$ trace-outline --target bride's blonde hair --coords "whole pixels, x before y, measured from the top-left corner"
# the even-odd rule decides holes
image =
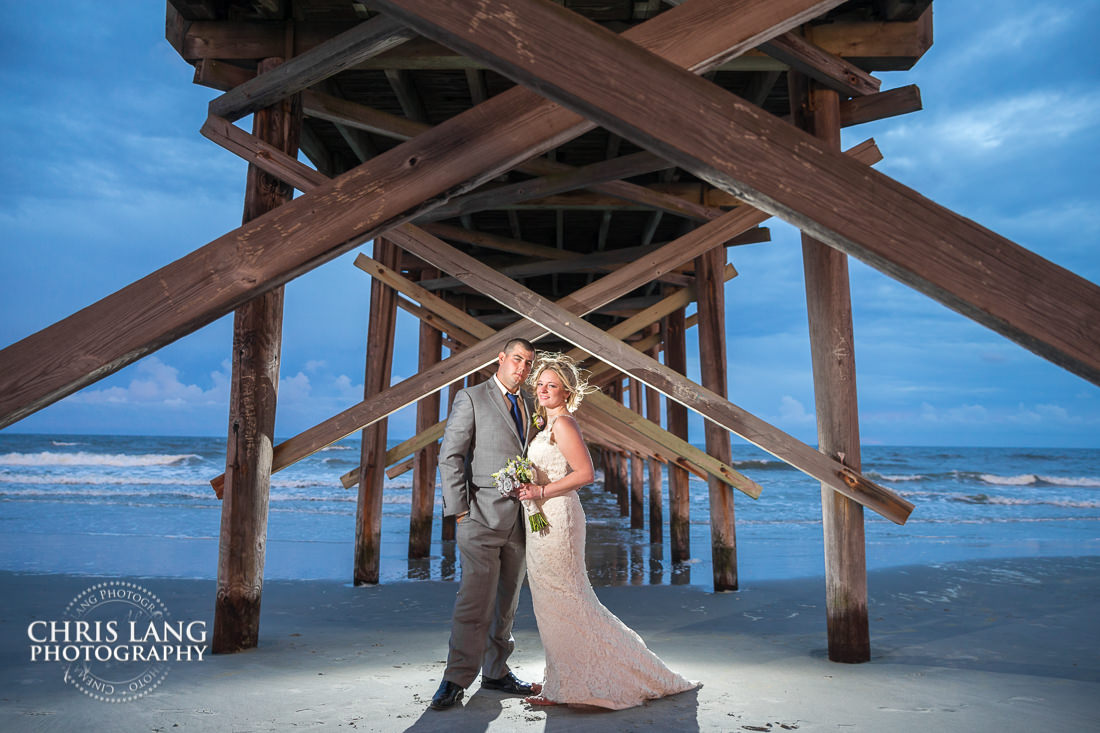
[[[565,389],[568,395],[565,406],[569,413],[575,412],[579,407],[584,396],[600,390],[588,383],[585,371],[580,368],[572,357],[559,352],[537,352],[536,360],[528,380],[529,387],[533,390],[536,383],[542,373],[547,370],[552,370],[561,377]],[[545,418],[545,410],[540,404],[536,409],[537,413]]]

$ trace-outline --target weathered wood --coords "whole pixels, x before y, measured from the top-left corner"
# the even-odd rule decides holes
[[[597,393],[589,396],[585,403],[615,422],[621,423],[627,434],[634,433],[632,440],[642,440],[651,454],[663,456],[662,460],[673,460],[682,468],[703,478],[709,475],[742,491],[752,498],[757,498],[762,490],[758,484],[682,439],[650,424],[605,395]],[[475,341],[491,339],[494,331],[479,320],[430,293],[395,271],[361,254],[356,260],[356,265],[396,290],[419,300],[451,321],[462,325],[456,333],[463,345],[475,345]],[[660,302],[609,329],[608,334],[616,338],[625,338],[674,310],[686,306],[694,297],[693,289],[676,290]],[[394,463],[442,436],[445,420],[396,446],[387,453],[386,465]],[[359,469],[355,468],[340,478],[346,488],[357,484]],[[590,369],[593,380],[610,368],[600,363]],[[726,265],[723,276],[727,280],[737,275],[732,265]],[[578,349],[569,353],[574,359],[581,359],[586,355]],[[644,349],[647,345],[635,344],[635,348]]]
[[[393,464],[386,469],[386,477],[391,480],[396,477],[412,470],[414,466],[414,459],[411,457],[401,462]],[[356,476],[352,481],[351,485],[356,485],[358,478],[358,467],[356,470]]]
[[[498,186],[483,188],[455,199],[420,217],[420,221],[437,221],[485,210],[502,208],[510,204],[596,185],[607,182],[662,170],[670,167],[665,161],[645,151],[595,163],[565,172]]]
[[[761,46],[761,50],[787,65],[792,69],[802,73],[825,86],[848,96],[859,96],[877,93],[881,84],[879,80],[855,65],[839,57],[824,50],[795,33],[791,32],[777,37]]]
[[[459,277],[493,299],[589,353],[598,354],[600,359],[660,390],[667,396],[741,436],[784,461],[897,523],[904,523],[914,507],[911,503],[754,416],[712,392],[691,382],[675,371],[653,361],[627,344],[578,317],[568,309],[550,302],[451,246],[412,226],[406,225],[388,233],[395,243],[424,260]],[[665,338],[666,355],[673,345]]]
[[[273,289],[240,306],[234,314],[229,426],[220,528],[216,595],[211,649],[212,653],[231,653],[255,647],[258,643],[266,544],[271,468],[279,372],[284,294],[282,287]],[[289,154],[296,152],[301,121],[300,101],[293,97],[256,112],[253,118],[253,135]],[[243,219],[246,223],[292,200],[293,188],[251,165],[248,169]],[[261,71],[277,68],[282,59],[272,58],[260,62]]]
[[[397,46],[415,36],[413,31],[385,16],[376,16],[310,49],[276,68],[263,72],[251,80],[211,101],[209,107],[210,115],[235,121],[259,109],[264,108],[353,66],[364,60]]]
[[[534,340],[547,332],[524,321],[520,321],[462,352],[451,356],[429,372],[411,377],[369,402],[361,402],[277,445],[273,457],[273,470],[280,470],[413,402],[429,392],[470,374],[491,363],[499,351],[499,340],[520,337]],[[559,301],[559,305],[572,309],[582,315],[637,287],[639,283],[674,269],[720,242],[763,222],[768,216],[747,205],[708,223],[669,243],[652,254],[627,265]],[[849,154],[869,165],[880,160],[880,153],[871,140],[850,148]]]
[[[609,453],[609,461],[605,467],[605,485],[608,491],[615,494],[621,517],[629,516],[629,486],[627,478],[626,465],[627,455],[621,446],[615,446],[614,450]],[[623,394],[622,375],[616,380],[612,381],[604,390],[607,397],[618,406],[622,407]]]
[[[820,241],[856,257],[1080,376],[1100,385],[1100,287],[933,202],[884,175],[855,163],[799,129],[761,112],[757,108],[563,8],[530,0],[499,0],[491,17],[480,16],[472,6],[456,5],[441,13],[429,0],[378,0],[379,6],[429,36],[491,64],[498,71],[584,114],[587,118],[797,226]],[[508,39],[516,37],[532,39],[519,51]],[[600,74],[577,73],[595,67]]]
[[[485,248],[519,255],[551,260],[576,259],[580,253],[526,242],[488,233],[476,231],[452,225],[435,222],[428,222],[421,225],[424,230],[444,239],[463,242]]]
[[[415,453],[409,532],[408,553],[410,559],[429,557],[436,488],[436,475],[438,455],[438,444],[433,441]],[[439,331],[424,322],[420,324],[418,366],[422,370],[441,360],[441,340]],[[440,399],[438,390],[417,402],[416,425],[417,434],[427,430],[439,422]],[[437,271],[429,269],[420,273],[423,278],[434,276]]]
[[[922,103],[919,89],[915,84],[902,87],[864,96],[845,100],[840,103],[840,126],[846,127],[922,110]]]
[[[346,100],[316,92],[305,92],[302,97],[306,115],[401,140],[408,140],[431,128],[426,125]],[[679,196],[624,181],[611,181],[603,183],[593,183],[589,189],[606,195],[601,200],[607,199],[628,201],[640,206],[664,211],[704,222],[724,213],[719,209],[686,200]],[[542,158],[536,158],[519,163],[515,169],[532,175],[547,176],[567,174],[576,169],[571,166]]]
[[[0,351],[0,428],[106,376],[231,311],[234,307],[319,265],[430,206],[423,202],[440,193],[465,191],[595,125],[523,89],[515,87],[324,184],[78,312]],[[780,14],[747,12],[738,1],[694,0],[691,5],[673,9],[626,32],[624,36],[700,73],[836,4],[783,0]]]
[[[814,43],[831,54],[843,57],[871,71],[909,69],[932,44],[930,12],[926,21],[898,22],[841,21],[819,26],[831,32],[817,32],[813,37]],[[177,40],[173,45],[182,58],[192,64],[208,59],[250,61],[267,56],[284,53],[286,41],[285,24],[266,21],[193,22],[185,30],[174,33]],[[426,38],[416,38],[380,55],[362,61],[354,68],[364,70],[404,69],[412,70],[485,70],[486,64]],[[294,23],[295,53],[301,55],[338,33],[356,27],[352,24],[299,22]],[[760,51],[751,48],[743,54],[723,61],[716,69],[727,71],[786,71],[786,66]]]
[[[668,470],[669,539],[672,562],[690,560],[690,506],[689,477],[685,471],[670,464]],[[665,366],[681,375],[686,375],[685,312],[682,308],[667,315],[662,321],[662,339],[664,346]],[[687,406],[675,399],[667,399],[666,404],[666,423],[668,432],[687,442],[688,436],[688,423]]]
[[[630,462],[630,516],[632,529],[643,529],[645,524],[644,509],[644,458],[638,451],[632,451]],[[638,380],[631,378],[629,382],[629,394],[630,408],[640,416],[642,412],[642,398],[643,386]]]
[[[382,419],[363,429],[356,520],[353,577],[354,585],[375,584],[379,582],[381,546],[381,526],[386,447],[387,421]],[[392,367],[396,313],[396,292],[381,282],[373,279],[371,290],[370,318],[368,324],[365,374],[364,379],[364,399],[370,401],[389,387]],[[375,258],[384,265],[395,267],[400,256],[397,248],[385,238],[380,237],[375,240]]]
[[[701,385],[723,398],[727,397],[727,361],[724,286],[725,280],[726,254],[724,248],[715,248],[696,259],[695,272],[699,321],[698,341]],[[715,591],[737,590],[738,586],[737,547],[735,521],[735,507],[732,493],[725,484],[708,477],[713,581]],[[704,425],[706,452],[724,464],[733,463],[729,432],[708,420]]]
[[[802,234],[802,243],[819,449],[857,471],[861,469],[860,442],[853,327],[846,254]],[[854,663],[870,661],[867,582],[863,507],[823,484],[821,488],[824,538],[828,656],[832,661]],[[830,146],[839,148],[841,129],[838,97],[832,90],[819,88],[793,73],[790,83],[792,109],[803,112],[798,123]]]
[[[663,492],[662,485],[663,473],[661,465],[653,461],[649,461],[649,487],[648,494],[650,541],[653,545],[663,543]],[[646,405],[646,417],[656,428],[660,428],[660,393],[651,387],[645,385]],[[660,338],[660,325],[656,323],[646,327],[646,336]],[[657,360],[661,349],[659,344],[650,347],[647,353],[652,359]]]

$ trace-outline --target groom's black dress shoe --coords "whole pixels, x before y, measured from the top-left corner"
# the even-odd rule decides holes
[[[436,710],[443,710],[452,707],[463,697],[464,689],[455,683],[445,680],[441,683],[431,702],[430,707]]]
[[[516,677],[513,673],[510,672],[504,676],[498,679],[493,679],[482,676],[481,687],[484,689],[494,690],[516,695],[530,695],[537,692],[534,685],[530,683],[524,682]]]

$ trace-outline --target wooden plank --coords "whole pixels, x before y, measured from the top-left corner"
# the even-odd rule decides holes
[[[861,470],[860,441],[854,339],[847,256],[803,233],[802,243],[819,449],[855,470]],[[858,663],[871,660],[863,507],[822,484],[821,490],[825,564],[828,655],[833,662]],[[789,84],[793,107],[808,109],[812,113],[797,122],[831,147],[839,148],[841,124],[838,94],[807,82],[804,78],[793,74]]]
[[[871,22],[838,20],[834,22],[809,26],[805,29],[807,39],[816,45],[864,69],[872,71],[890,71],[910,69],[933,44],[933,11],[929,6],[917,19],[907,22]]]
[[[386,477],[391,480],[403,474],[412,470],[414,465],[414,459],[411,457],[402,462],[393,464],[386,469]],[[356,475],[352,480],[350,486],[346,486],[345,489],[358,484],[358,467],[355,471]]]
[[[846,127],[905,114],[923,109],[919,88],[915,85],[908,85],[899,88],[842,101],[840,105],[840,125]]]
[[[585,321],[569,310],[551,302],[441,241],[409,225],[389,232],[395,243],[424,260],[461,278],[464,282],[525,317],[628,374],[659,390],[669,398],[692,409],[784,461],[897,523],[904,523],[914,507],[911,503],[754,416],[712,392],[694,383]],[[666,337],[666,352],[671,347]]]
[[[524,161],[592,128],[592,124],[522,88],[513,88],[370,160],[260,218],[229,233],[82,310],[0,351],[0,429],[103,377],[233,310],[236,306],[331,259],[431,206],[424,202],[445,191],[454,194],[471,189]],[[774,15],[742,12],[741,2],[694,0],[691,5],[673,9],[626,32],[626,36],[699,73],[801,22],[802,15],[777,22]],[[809,17],[836,3],[782,0],[781,7],[805,8]]]
[[[379,0],[378,5],[428,35],[492,64],[499,71],[571,107],[605,127],[795,225],[817,239],[854,256],[1092,382],[1100,384],[1100,287],[927,199],[898,182],[854,162],[798,129],[770,116],[732,94],[563,9],[526,0],[498,0],[489,19],[464,4],[439,13],[428,0]],[[520,53],[500,36],[534,39]],[[577,70],[600,68],[598,76]],[[476,20],[478,31],[471,34],[469,24]]]
[[[500,347],[499,339],[519,337],[535,340],[547,332],[522,321],[445,360],[428,372],[411,377],[372,400],[356,404],[276,446],[273,455],[273,470],[277,471],[404,407],[428,393],[472,373],[493,362]],[[647,281],[673,269],[715,246],[716,241],[722,241],[762,223],[768,216],[751,207],[745,206],[691,231],[648,256],[631,263],[562,299],[559,304],[583,315],[636,288],[640,282]],[[880,159],[880,153],[871,140],[852,147],[847,153],[869,165]]]
[[[793,70],[804,74],[825,86],[848,96],[856,97],[878,93],[881,84],[879,80],[853,64],[824,50],[795,33],[791,32],[777,37],[761,46],[761,50],[787,65]]]
[[[581,255],[576,252],[526,242],[484,232],[480,232],[457,226],[436,222],[427,222],[419,225],[425,230],[440,238],[462,242],[484,248],[530,257],[552,260],[574,259]]]
[[[216,595],[211,650],[215,653],[232,653],[256,647],[258,642],[267,535],[272,451],[274,440],[281,345],[284,293],[282,287],[272,289],[239,307],[234,313],[229,421],[224,490],[218,494],[222,499],[218,550]],[[291,155],[297,150],[301,118],[300,101],[291,97],[254,113],[253,130],[256,137]],[[248,169],[243,220],[248,222],[292,200],[293,188],[251,165]],[[262,60],[260,70],[276,69],[282,59],[274,58]]]
[[[322,43],[212,100],[209,106],[209,114],[234,121],[326,79],[359,63],[364,60],[397,46],[415,36],[413,31],[385,16],[380,15],[364,22]]]

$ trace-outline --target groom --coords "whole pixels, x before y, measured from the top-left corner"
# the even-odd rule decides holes
[[[447,663],[441,683],[431,702],[431,709],[444,710],[456,704],[481,670],[481,688],[524,696],[539,693],[540,685],[523,682],[510,672],[506,662],[515,645],[511,631],[525,570],[525,524],[519,502],[498,492],[491,474],[503,468],[510,459],[525,453],[533,404],[519,391],[534,361],[534,347],[526,339],[512,339],[498,355],[498,369],[492,379],[456,393],[442,440],[439,458],[444,516],[456,515],[456,537],[461,559],[461,581],[454,608]]]

